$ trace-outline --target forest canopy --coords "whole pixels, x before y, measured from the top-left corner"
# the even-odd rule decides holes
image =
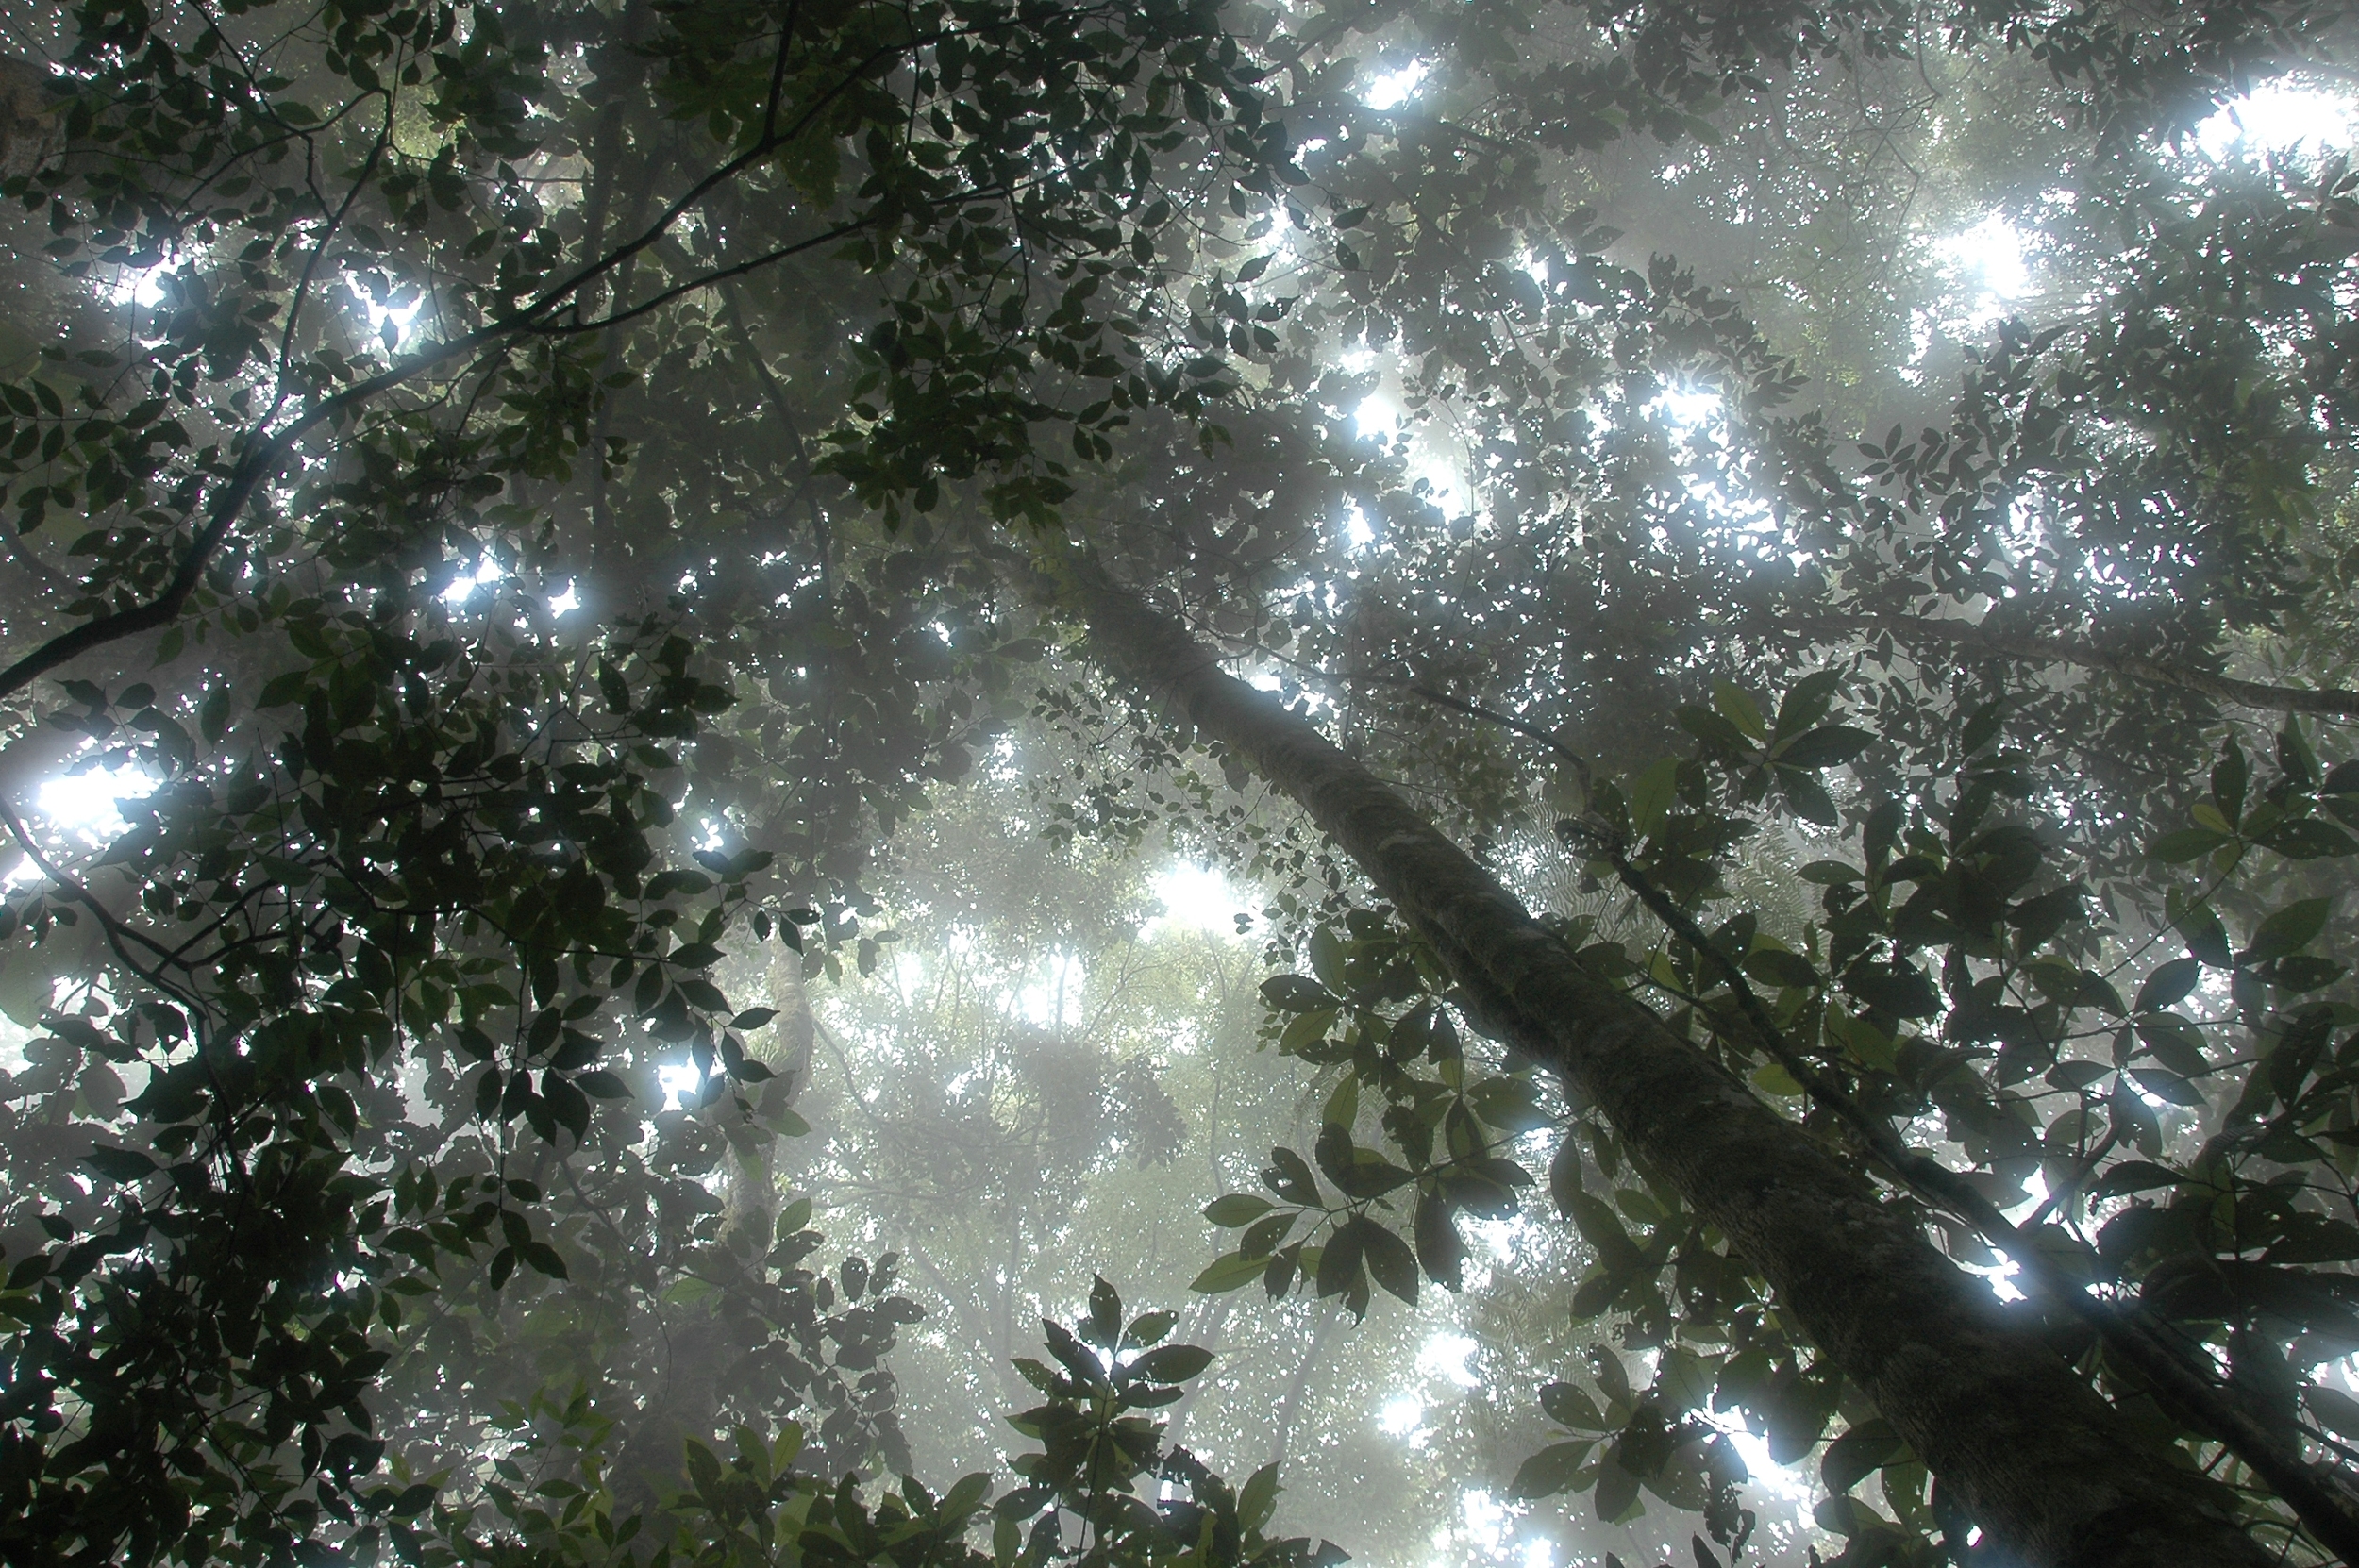
[[[864,1564],[886,1568],[1333,1568],[1334,1564],[2304,1565],[2359,1560],[2359,13],[2334,0],[88,0],[0,4],[0,1559],[30,1564]]]

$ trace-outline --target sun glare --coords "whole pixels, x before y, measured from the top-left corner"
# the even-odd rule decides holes
[[[1162,906],[1163,913],[1147,922],[1148,930],[1197,930],[1220,934],[1234,931],[1234,914],[1247,907],[1245,895],[1216,868],[1180,861],[1154,876],[1149,891]]]
[[[1414,1365],[1422,1376],[1443,1378],[1461,1389],[1471,1389],[1479,1385],[1480,1377],[1467,1363],[1480,1346],[1472,1337],[1453,1332],[1441,1332],[1430,1337],[1419,1351]]]
[[[681,1109],[694,1096],[700,1093],[706,1077],[693,1062],[661,1066],[658,1070],[659,1086],[664,1097],[663,1108],[667,1109]]]
[[[2313,157],[2348,147],[2359,139],[2359,106],[2348,93],[2280,81],[2268,83],[2226,105],[2198,127],[2195,140],[2201,150],[2214,159],[2271,155]]]
[[[1367,107],[1380,112],[1392,110],[1414,96],[1430,71],[1430,63],[1418,59],[1397,70],[1376,76],[1370,83],[1362,99]]]
[[[1994,213],[1962,233],[1938,242],[1935,248],[1958,281],[1978,290],[1986,305],[2003,304],[2023,295],[2030,288],[2031,275],[2023,232],[2006,219]]]
[[[479,560],[471,572],[461,571],[443,592],[441,596],[446,604],[457,607],[464,604],[474,592],[477,587],[495,583],[506,575],[505,570],[487,555]]]
[[[138,768],[126,765],[113,768],[99,768],[56,776],[42,783],[35,793],[39,813],[56,827],[92,841],[103,841],[123,833],[128,826],[118,808],[120,802],[142,799],[153,792],[157,782]]]

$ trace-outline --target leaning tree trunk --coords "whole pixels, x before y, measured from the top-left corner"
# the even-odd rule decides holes
[[[1275,698],[1224,673],[1215,654],[1084,559],[1073,560],[1065,585],[1101,662],[1121,680],[1184,709],[1202,736],[1216,739],[1307,811],[1441,954],[1477,1006],[1477,1023],[1560,1074],[1760,1272],[1835,1366],[1861,1388],[1987,1533],[2030,1562],[2060,1568],[2259,1568],[2272,1557],[2199,1498],[2188,1478],[1997,1300],[1986,1285],[1936,1253],[1915,1224],[1647,1009],[1589,973],[1495,879],[1393,791]]]

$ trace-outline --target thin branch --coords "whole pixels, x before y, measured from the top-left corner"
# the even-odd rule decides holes
[[[387,93],[383,123],[363,164],[322,230],[300,271],[289,304],[278,354],[278,390],[262,422],[266,423],[284,403],[294,338],[317,269],[363,191],[367,189],[386,148],[390,145],[394,115],[394,99]]]
[[[765,106],[763,124],[763,139],[767,140],[775,134],[777,115],[783,91],[788,58],[799,9],[799,0],[793,0],[783,20]]]
[[[2239,679],[2161,659],[2110,652],[2094,645],[2053,637],[2012,635],[1961,620],[1876,613],[1853,614],[1785,614],[1762,623],[1756,630],[1797,629],[1807,635],[1887,633],[1902,642],[1928,642],[1972,649],[1996,657],[2072,664],[2198,693],[2230,705],[2265,710],[2311,713],[2359,720],[2359,692],[2332,688],[2300,688]]]
[[[99,920],[120,961],[152,986],[193,1007],[192,997],[161,977],[160,965],[142,965],[125,951],[125,942],[137,942],[157,956],[161,962],[176,962],[175,955],[157,941],[120,920],[87,886],[51,860],[36,842],[10,804],[0,797],[0,822],[49,881],[62,888]]]
[[[711,192],[797,137],[852,84],[887,58],[940,41],[945,33],[873,50],[783,128],[764,137],[709,174],[678,198],[641,234],[540,293],[533,301],[474,330],[425,348],[350,388],[312,404],[289,425],[272,434],[266,426],[278,410],[277,402],[248,433],[245,448],[165,588],[148,601],[99,616],[52,638],[0,671],[0,699],[92,648],[165,625],[176,619],[253,493],[311,429],[433,367],[510,337],[532,331],[578,290],[657,242],[685,212]],[[645,305],[565,330],[595,330],[628,319],[698,287],[736,276],[863,228],[876,220],[872,215],[666,292]]]
[[[595,332],[631,321],[680,297],[765,268],[778,261],[861,232],[877,223],[879,214],[873,213],[841,224],[816,235],[767,251],[745,261],[719,268],[661,292],[642,302],[601,317],[579,321],[537,321],[521,324],[512,329],[518,333],[550,337],[568,336]],[[995,192],[968,192],[946,199],[950,202],[968,202]]]

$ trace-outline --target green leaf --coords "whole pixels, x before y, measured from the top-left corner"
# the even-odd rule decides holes
[[[1295,1150],[1280,1147],[1271,1151],[1271,1166],[1263,1172],[1263,1181],[1284,1201],[1313,1209],[1323,1207],[1315,1178],[1306,1161]]]
[[[1767,1425],[1770,1455],[1774,1462],[1789,1466],[1803,1458],[1816,1443],[1832,1413],[1827,1391],[1815,1383],[1790,1371],[1771,1381],[1761,1414]]]
[[[1907,1452],[1905,1443],[1885,1421],[1876,1418],[1853,1426],[1831,1444],[1821,1461],[1821,1478],[1832,1493],[1844,1493],[1871,1473],[1902,1458]]]
[[[1741,688],[1729,681],[1717,681],[1712,686],[1713,708],[1751,741],[1758,742],[1767,740],[1769,730],[1754,699]]]
[[[1438,1194],[1429,1193],[1420,1197],[1415,1209],[1414,1222],[1417,1260],[1426,1276],[1453,1293],[1462,1288],[1464,1244],[1456,1228],[1449,1205]]]
[[[2269,981],[2281,990],[2291,993],[2300,993],[2319,989],[2340,978],[2348,968],[2346,964],[2316,955],[2295,953],[2279,959],[2269,968]]]
[[[619,1075],[605,1069],[597,1069],[577,1075],[571,1081],[582,1093],[594,1098],[614,1100],[631,1097],[631,1093]]]
[[[1772,759],[1781,765],[1810,769],[1822,769],[1849,762],[1871,742],[1874,737],[1867,732],[1854,727],[1834,726],[1810,731],[1782,743],[1771,752]]]
[[[118,1183],[129,1183],[145,1177],[159,1168],[154,1159],[142,1151],[98,1145],[82,1156],[82,1162],[107,1179]]]
[[[2249,775],[2249,767],[2244,753],[2233,734],[2224,742],[2219,759],[2211,772],[2211,792],[2215,805],[2224,818],[2233,825],[2241,816]]]
[[[387,1505],[387,1512],[396,1518],[410,1518],[424,1511],[431,1504],[438,1493],[438,1488],[431,1483],[420,1482],[410,1485],[394,1495]]]
[[[1538,1087],[1531,1079],[1518,1076],[1503,1076],[1485,1078],[1466,1091],[1468,1103],[1482,1122],[1498,1130],[1513,1133],[1529,1131],[1552,1125],[1554,1119],[1538,1102]]]
[[[2260,841],[2265,846],[2290,859],[2300,859],[2345,857],[2359,853],[2359,841],[2338,826],[2316,818],[2303,817],[2286,821],[2263,835]]]
[[[1110,1351],[1118,1344],[1123,1323],[1121,1301],[1113,1286],[1100,1275],[1094,1278],[1088,1299],[1087,1328],[1089,1342]]]
[[[1339,995],[1347,990],[1344,978],[1345,952],[1344,942],[1333,926],[1322,925],[1313,931],[1308,945],[1308,951],[1314,974],[1329,990]]]
[[[1419,1275],[1418,1259],[1408,1244],[1387,1227],[1366,1221],[1360,1233],[1367,1271],[1380,1286],[1408,1305],[1415,1306]]]
[[[1283,1055],[1300,1055],[1317,1046],[1325,1040],[1336,1022],[1337,1010],[1332,1008],[1323,1008],[1316,1010],[1300,1013],[1290,1019],[1280,1034],[1279,1048]]]
[[[1638,1496],[1640,1478],[1617,1461],[1618,1446],[1599,1467],[1592,1503],[1597,1517],[1608,1525],[1625,1523],[1644,1510]]]
[[[2186,1179],[2178,1173],[2150,1161],[2132,1159],[2120,1161],[2107,1168],[2094,1185],[2094,1191],[2106,1197],[2114,1197],[2162,1187],[2174,1186]]]
[[[1741,756],[1748,755],[1753,749],[1745,733],[1722,715],[1709,709],[1689,705],[1675,709],[1675,720],[1711,748]]]
[[[1568,1130],[1560,1141],[1548,1171],[1548,1191],[1560,1213],[1571,1218],[1572,1195],[1583,1190],[1583,1161],[1578,1137]]]
[[[2192,993],[2200,982],[2202,966],[2200,960],[2189,957],[2170,960],[2157,966],[2139,986],[2133,1010],[2141,1013],[2158,1011],[2171,1007]]]
[[[1344,1295],[1348,1307],[1355,1298],[1364,1302],[1367,1293],[1359,1228],[1369,1226],[1367,1221],[1355,1218],[1339,1226],[1320,1250],[1314,1276],[1316,1293],[1322,1297]]]
[[[207,694],[199,707],[199,726],[201,733],[209,743],[218,743],[226,730],[231,712],[231,693],[227,682],[215,685]]]
[[[1246,1258],[1236,1255],[1225,1255],[1209,1265],[1191,1282],[1190,1291],[1201,1293],[1219,1293],[1239,1289],[1261,1278],[1269,1261],[1263,1258]]]
[[[2148,850],[2150,857],[2168,863],[2183,863],[2196,859],[2234,841],[2230,835],[2205,827],[2190,827],[2166,833],[2152,842]]]
[[[1192,1345],[1180,1344],[1159,1346],[1139,1355],[1128,1368],[1137,1376],[1163,1384],[1182,1383],[1196,1377],[1212,1363],[1213,1357],[1210,1350]],[[1258,1262],[1254,1274],[1260,1275]]]
[[[267,709],[291,705],[300,698],[310,682],[310,673],[308,668],[285,672],[265,683],[255,700],[258,708]]]
[[[2190,954],[2209,967],[2227,968],[2234,962],[2224,929],[2217,914],[2207,903],[2183,910],[2174,921],[2174,926],[2186,942]]]
[[[2239,965],[2257,964],[2300,951],[2322,930],[2332,907],[2330,898],[2315,897],[2295,902],[2272,913],[2255,928],[2249,947],[2237,957]]]
[[[2297,785],[2305,789],[2315,787],[2318,777],[2318,769],[2315,753],[2303,734],[2298,718],[2288,716],[2278,737],[2277,750],[2280,768]]]
[[[1261,983],[1260,992],[1265,1002],[1276,1010],[1299,1013],[1318,1009],[1332,1009],[1336,1000],[1334,995],[1310,977],[1293,974],[1275,976]]]
[[[2169,1104],[2190,1109],[2201,1107],[2206,1103],[2201,1091],[2184,1078],[2173,1073],[2146,1069],[2132,1069],[2129,1076],[2148,1093]]]
[[[1539,1397],[1543,1410],[1559,1425],[1577,1431],[1603,1432],[1609,1429],[1609,1425],[1592,1398],[1579,1385],[1559,1381],[1543,1386]]]
[[[2204,1053],[2204,1037],[2193,1024],[2175,1012],[2142,1014],[2134,1021],[2137,1037],[2163,1067],[2185,1076],[2200,1076],[2210,1070]]]
[[[1628,806],[1631,834],[1642,841],[1659,832],[1678,792],[1678,759],[1665,758],[1655,762],[1632,782],[1629,790]]]
[[[1605,1312],[1635,1283],[1633,1276],[1600,1267],[1582,1280],[1576,1290],[1570,1303],[1570,1314],[1576,1324],[1583,1323]]]
[[[1645,1257],[1631,1240],[1611,1207],[1587,1192],[1572,1194],[1571,1213],[1581,1233],[1596,1250],[1602,1264],[1615,1274],[1629,1273],[1642,1266]]]
[[[1818,1527],[1832,1534],[1872,1543],[1889,1539],[1893,1532],[1892,1525],[1867,1505],[1848,1494],[1837,1493],[1819,1500],[1812,1509],[1812,1518]]]
[[[1258,1469],[1238,1492],[1237,1510],[1240,1527],[1249,1535],[1266,1526],[1273,1514],[1280,1492],[1278,1463],[1272,1462]]]
[[[1782,988],[1811,989],[1820,985],[1823,979],[1818,970],[1803,957],[1766,943],[1754,947],[1744,959],[1744,968],[1754,979]]]
[[[1773,770],[1779,790],[1795,814],[1804,820],[1828,827],[1840,826],[1840,813],[1824,786],[1809,772],[1781,764]]]
[[[1252,1224],[1270,1212],[1276,1207],[1271,1202],[1256,1195],[1242,1193],[1230,1193],[1215,1199],[1203,1209],[1204,1217],[1217,1227],[1239,1228]]]
[[[1968,716],[1962,728],[1959,744],[1959,756],[1969,758],[1978,753],[1999,735],[2003,721],[2014,705],[2014,699],[2002,697],[1977,707]]]
[[[1246,1257],[1265,1258],[1275,1251],[1302,1217],[1302,1211],[1280,1210],[1248,1226],[1237,1250]]]
[[[1359,1078],[1350,1072],[1340,1076],[1330,1093],[1323,1109],[1323,1123],[1349,1129],[1357,1123]]]
[[[1554,1443],[1525,1460],[1508,1488],[1510,1495],[1528,1500],[1548,1497],[1571,1489],[1595,1444],[1594,1439]]]
[[[1781,736],[1793,736],[1808,729],[1825,716],[1845,680],[1844,672],[1837,670],[1824,670],[1805,676],[1786,692],[1778,709],[1775,733]]]
[[[1158,1309],[1142,1314],[1133,1320],[1125,1331],[1123,1344],[1134,1347],[1151,1347],[1165,1338],[1178,1322],[1178,1313]]]

